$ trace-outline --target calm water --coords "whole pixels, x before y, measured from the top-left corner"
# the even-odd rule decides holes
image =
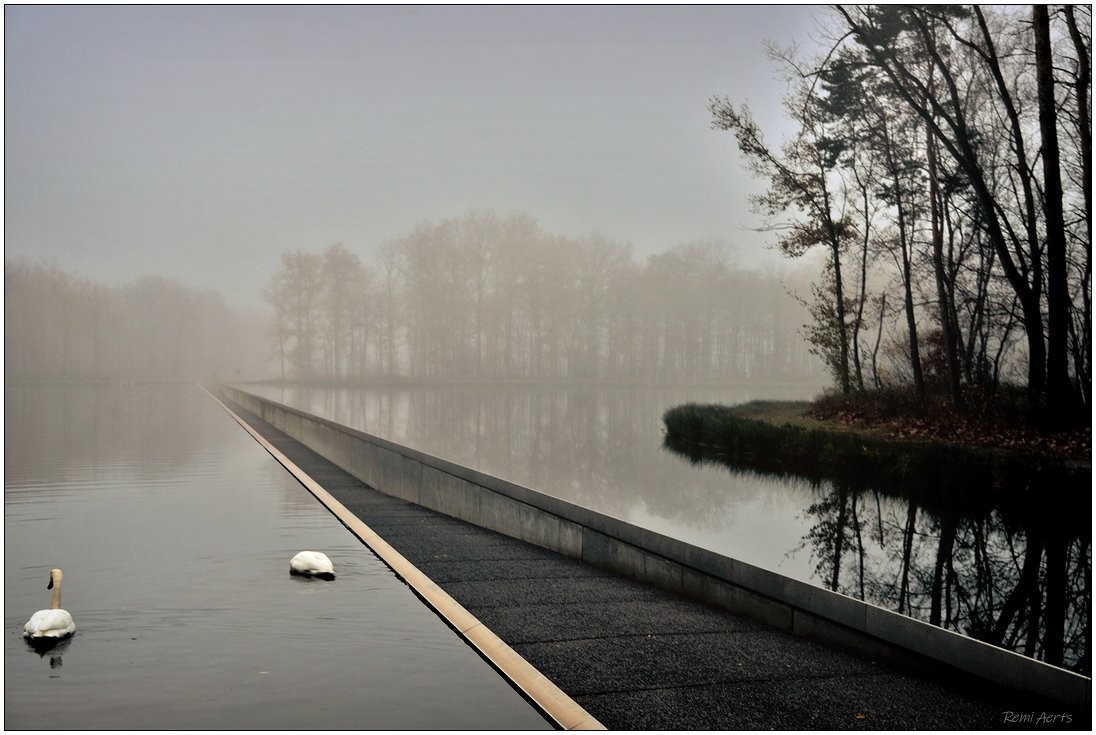
[[[793,552],[813,521],[796,516],[812,496],[809,489],[762,477],[731,477],[725,472],[699,469],[662,447],[662,412],[685,401],[736,403],[758,399],[806,400],[818,393],[815,385],[657,388],[498,387],[456,386],[407,388],[329,389],[248,385],[247,390],[344,424],[729,556],[806,580],[811,577],[810,555]]]
[[[5,728],[15,729],[544,729],[547,723],[197,386],[5,388]],[[63,606],[73,614],[78,631],[70,641],[41,656],[21,639],[23,625],[34,611],[49,606],[48,569],[54,565],[64,569]],[[305,548],[324,550],[334,560],[339,577],[332,583],[290,577],[288,558]]]
[[[1061,664],[1086,673],[1090,667],[1091,506],[1087,495],[1068,507],[1055,507],[1034,487],[1030,506],[997,507],[991,500],[973,512],[959,498],[953,507],[919,503],[879,488],[864,492],[734,470],[715,463],[696,464],[663,447],[662,412],[684,402],[735,404],[758,399],[808,400],[818,392],[818,386],[746,385],[712,388],[470,386],[346,388],[247,386],[249,390],[298,408],[740,560],[864,600],[1046,661],[1045,648],[1060,649]],[[1047,618],[1056,616],[1059,643],[1047,642]]]

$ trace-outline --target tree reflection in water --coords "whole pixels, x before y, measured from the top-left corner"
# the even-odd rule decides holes
[[[815,500],[802,511],[813,523],[794,554],[809,550],[816,580],[827,588],[1043,661],[1086,674],[1090,673],[1090,611],[1091,543],[1089,473],[1046,471],[1012,482],[982,488],[974,485],[888,490],[858,486],[855,482],[819,478],[801,479],[811,486]],[[678,444],[668,439],[665,446],[696,463],[718,463],[736,474],[788,474],[748,468],[706,448]]]

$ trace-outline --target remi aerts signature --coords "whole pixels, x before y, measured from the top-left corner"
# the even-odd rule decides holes
[[[1040,712],[1022,712],[1004,711],[1002,715],[1005,724],[1054,725],[1069,724],[1073,721],[1073,715],[1068,713]]]

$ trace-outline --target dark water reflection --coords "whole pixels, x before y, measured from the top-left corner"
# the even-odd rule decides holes
[[[749,386],[718,388],[425,387],[352,389],[250,386],[251,390],[290,405],[518,483],[744,561],[829,588],[1038,658],[1056,660],[1076,670],[1089,671],[1091,535],[1089,498],[1073,509],[1047,505],[1037,492],[1027,508],[942,501],[912,500],[883,490],[842,488],[830,483],[728,470],[724,463],[699,463],[663,448],[661,417],[666,408],[688,402],[735,404],[758,399],[806,399],[814,395],[814,386]]]
[[[874,488],[852,480],[812,481],[814,500],[803,512],[813,522],[799,548],[809,550],[814,566],[814,579],[825,587],[1028,656],[1086,674],[1091,672],[1091,472],[1083,467],[1063,468],[1049,467],[1014,467],[1014,476],[993,481],[979,473],[955,468],[953,473],[981,479],[984,484],[959,483],[949,488]],[[713,454],[711,450],[667,440],[667,447],[701,465],[726,468],[732,477],[779,473],[759,473],[734,458]]]
[[[548,725],[531,707],[195,385],[60,388],[6,387],[5,397],[5,727],[13,729],[539,729]],[[22,627],[31,613],[50,604],[46,583],[51,565],[65,571],[63,603],[78,624],[75,638],[41,655],[22,640]],[[331,584],[289,576],[288,558],[303,548],[322,548],[336,563],[340,577]]]

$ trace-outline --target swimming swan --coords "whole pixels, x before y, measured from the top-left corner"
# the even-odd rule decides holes
[[[331,580],[335,578],[333,565],[329,558],[321,552],[309,551],[301,551],[290,560],[290,573],[306,576],[313,576]]]
[[[75,624],[69,612],[61,608],[61,598],[62,570],[55,568],[50,570],[50,579],[47,589],[53,589],[51,609],[40,610],[33,614],[24,627],[24,637],[33,642],[44,642],[50,640],[56,641],[71,636],[75,630]]]

